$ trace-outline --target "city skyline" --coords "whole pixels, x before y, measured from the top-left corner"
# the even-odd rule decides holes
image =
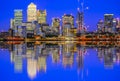
[[[3,8],[3,13],[6,12],[7,12],[7,13],[3,15],[7,15],[5,17],[3,16],[0,18],[3,20],[0,24],[1,27],[0,30],[8,30],[9,28],[9,18],[12,18],[14,9],[23,9],[23,13],[24,13],[28,12],[26,11],[27,9],[27,5],[31,2],[35,3],[38,7],[41,11],[42,10],[46,9],[48,14],[47,18],[47,22],[50,24],[52,21],[52,17],[58,17],[63,18],[61,17],[65,14],[63,13],[70,14],[72,13],[74,17],[75,16],[76,17],[77,12],[78,4],[77,0],[71,1],[73,0],[68,1],[70,2],[64,1],[60,1],[64,4],[61,6],[59,5],[61,4],[57,5],[57,4],[61,2],[59,1],[60,2],[54,1],[56,3],[53,3],[49,1],[44,1],[40,0],[42,1],[41,2],[41,4],[39,0],[38,2],[38,0],[34,0],[30,1],[26,1],[25,4],[25,5],[20,4],[24,2],[21,1],[19,5],[13,4],[15,5],[10,6],[10,8],[7,8],[7,5],[4,10]],[[88,5],[89,9],[90,10],[86,10],[85,13],[85,21],[86,25],[87,25],[91,26],[87,29],[90,30],[97,29],[97,26],[96,26],[99,19],[103,19],[104,16],[102,16],[106,13],[110,13],[115,14],[115,17],[119,17],[119,10],[118,3],[115,3],[120,1],[118,0],[111,0],[108,2],[110,3],[106,5],[106,3],[109,1],[104,1],[102,0],[97,2],[91,1],[86,0],[85,3],[86,8]],[[100,3],[102,3],[103,1],[105,5],[104,5],[100,7],[101,6],[97,4]],[[24,22],[27,17],[24,15],[23,14],[24,20],[23,18]],[[71,4],[71,6],[65,5],[63,5],[67,3]],[[6,4],[8,4],[3,1],[4,6]],[[92,4],[92,3],[97,3],[93,5]],[[54,13],[57,11],[58,11],[58,13]],[[12,6],[12,9],[9,9],[11,8]],[[8,11],[8,12],[6,11],[7,9]],[[9,15],[6,14],[8,13]],[[7,16],[7,20],[6,18]],[[16,5],[16,8],[15,6]],[[94,7],[95,6],[97,7]],[[94,15],[91,15],[92,14]],[[90,18],[91,17],[93,18]],[[42,3],[41,5],[42,2],[43,4]]]
[[[35,3],[31,2],[27,7],[26,13],[22,13],[25,11],[22,9],[14,9],[14,17],[10,19],[10,26],[9,30],[5,32],[3,31],[1,31],[0,36],[2,37],[1,40],[19,40],[30,41],[45,40],[43,41],[48,40],[50,41],[52,38],[53,42],[55,40],[68,41],[88,40],[93,40],[93,36],[95,38],[94,41],[97,40],[111,40],[111,41],[115,40],[119,40],[120,28],[120,18],[115,16],[114,14],[105,13],[104,16],[104,18],[99,19],[95,27],[98,29],[93,28],[90,29],[94,29],[94,31],[89,30],[88,27],[90,27],[86,24],[85,19],[85,10],[87,10],[90,8],[85,6],[84,0],[80,2],[79,0],[78,1],[78,7],[76,17],[72,14],[65,14],[65,12],[62,16],[62,18],[58,17],[52,17],[52,20],[51,25],[47,20],[47,16],[48,14],[46,9],[42,10],[38,8],[38,7]],[[24,15],[27,14],[26,22],[24,19],[25,18]],[[80,4],[81,2],[81,6],[79,6]]]

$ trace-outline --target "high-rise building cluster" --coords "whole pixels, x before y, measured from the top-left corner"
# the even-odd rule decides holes
[[[46,10],[37,10],[37,6],[33,3],[31,3],[28,5],[27,12],[27,22],[23,22],[23,14],[22,9],[18,9],[14,10],[14,19],[11,19],[11,26],[12,32],[13,30],[12,36],[16,36],[27,37],[33,37],[35,35],[43,35],[43,33],[41,31],[42,27],[41,26],[45,27],[43,26],[49,26],[46,21],[46,18],[47,14]]]
[[[118,32],[119,34],[120,30],[120,19],[118,18],[114,18],[114,14],[104,14],[104,20],[99,20],[98,24],[97,25],[99,34],[100,33],[114,33]]]
[[[87,32],[87,28],[85,27],[84,20],[84,11],[80,11],[79,7],[78,9],[76,21],[74,16],[70,14],[64,14],[62,17],[62,19],[55,17],[56,18],[52,18],[52,22],[50,26],[47,21],[47,11],[45,10],[38,10],[36,5],[34,3],[30,3],[28,6],[27,11],[27,21],[25,22],[23,22],[23,13],[22,9],[18,9],[14,10],[14,19],[11,19],[11,23],[10,27],[11,27],[9,32],[11,36],[17,36],[27,38],[31,38],[35,37],[35,36],[44,38],[49,37],[57,37],[66,38],[70,39],[70,37],[74,37],[79,36],[77,37],[88,35],[93,35],[93,34],[92,32]],[[98,30],[94,34],[96,33],[114,33],[119,33],[120,31],[120,19],[118,18],[114,18],[114,14],[104,14],[104,20],[99,20],[99,23],[98,21],[97,26]],[[77,27],[75,27],[75,22],[77,25]]]
[[[38,10],[36,5],[34,3],[30,3],[28,6],[27,11],[27,22],[23,22],[23,14],[22,9],[18,9],[14,10],[14,19],[11,19],[11,29],[13,33],[12,34],[11,32],[12,36],[17,36],[30,38],[35,36],[35,35],[43,37],[52,37],[65,36],[72,37],[70,36],[75,36],[75,35],[77,32],[77,28],[74,27],[74,16],[70,14],[64,14],[63,18],[62,16],[62,21],[59,17],[58,19],[57,17],[52,19],[52,25],[49,25],[47,22],[47,11],[45,10]],[[81,15],[83,13],[81,13],[77,16],[80,17],[78,20],[78,24],[82,25],[80,24],[82,23],[79,23],[80,22],[82,22]],[[61,20],[62,22],[62,27],[61,24]]]

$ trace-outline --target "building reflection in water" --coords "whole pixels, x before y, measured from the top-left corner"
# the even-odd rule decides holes
[[[82,70],[84,67],[84,57],[86,56],[87,50],[87,49],[92,48],[97,48],[97,53],[98,59],[104,63],[104,67],[107,68],[113,68],[114,63],[119,64],[120,64],[120,47],[116,46],[118,47],[112,46],[114,47],[107,46],[109,47],[103,46],[105,47],[100,46],[94,47],[86,46],[82,46],[78,44],[74,43],[69,43],[69,42],[67,43],[58,43],[54,44],[50,43],[39,43],[41,44],[30,43],[14,44],[0,43],[0,48],[3,49],[9,49],[10,51],[11,58],[11,62],[15,64],[14,65],[15,71],[20,72],[24,71],[23,70],[23,59],[26,59],[27,63],[27,70],[28,76],[32,79],[33,79],[38,75],[36,74],[42,71],[42,72],[46,72],[47,70],[47,58],[52,58],[52,63],[59,64],[62,60],[62,64],[64,68],[70,67],[71,68],[74,66],[72,65],[76,63],[76,64],[78,71]]]
[[[120,57],[120,48],[118,47],[104,47],[100,48],[97,48],[98,54],[99,59],[102,61],[103,59],[105,68],[113,68],[113,64],[116,63],[118,63],[119,65],[120,60],[119,55]]]

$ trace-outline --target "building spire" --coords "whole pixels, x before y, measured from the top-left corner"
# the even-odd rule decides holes
[[[78,7],[77,11],[78,9],[77,18],[77,23],[78,29],[78,33],[82,33],[84,30],[84,0],[83,1],[80,6],[80,0],[78,0]],[[81,12],[80,10],[81,7]]]

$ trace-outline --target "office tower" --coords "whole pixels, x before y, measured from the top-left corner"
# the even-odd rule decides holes
[[[53,18],[52,21],[52,30],[53,30],[55,34],[56,32],[59,36],[60,32],[60,19],[58,18]]]
[[[37,35],[41,35],[42,31],[41,33],[41,24],[38,23],[38,21],[31,22],[33,23],[34,30],[34,34]]]
[[[26,26],[18,26],[17,30],[18,30],[17,36],[24,37],[26,37]]]
[[[105,14],[104,16],[104,20],[105,32],[114,32],[113,21],[113,14]]]
[[[119,32],[120,32],[120,19],[118,17],[116,20],[116,31]]]
[[[117,20],[117,28],[120,28],[120,19],[119,18],[115,19]]]
[[[68,36],[69,38],[70,34],[70,29],[73,28],[74,28],[74,17],[73,16],[68,14],[68,15],[65,14],[62,19],[63,34],[64,36]]]
[[[115,33],[117,29],[116,30],[117,26],[117,19],[115,17],[113,20],[113,33]]]
[[[41,28],[42,34],[41,32],[42,37],[46,37],[46,36],[49,32],[50,31],[49,24],[41,24]]]
[[[62,22],[63,22],[63,27],[64,25],[65,24],[69,24],[67,23],[71,24],[71,28],[74,28],[74,16],[73,16],[69,14],[64,14]]]
[[[100,19],[98,22],[97,26],[98,30],[98,33],[100,33],[104,32],[104,21]]]
[[[79,9],[78,8],[77,19],[77,24],[78,30],[77,28],[78,32],[79,33],[83,33],[84,31],[84,19],[83,21],[84,16],[82,15],[84,15],[82,11],[81,13]]]
[[[34,37],[34,35],[40,35],[41,33],[41,24],[38,23],[38,21],[35,21],[31,22],[24,22],[22,23],[22,27],[23,31],[26,31],[22,33],[26,33],[26,35],[29,39],[30,38]]]
[[[23,21],[22,26],[26,28],[25,30],[26,30],[25,34],[26,32],[26,36],[25,37],[29,38],[33,37],[34,33],[34,28],[32,27],[32,23],[30,22],[24,22]]]
[[[23,17],[22,10],[14,10],[14,20],[11,20],[14,21],[15,26],[21,26],[23,19]],[[12,22],[12,23],[13,23],[14,22]]]
[[[28,6],[27,13],[27,21],[30,22],[38,20],[37,19],[37,7],[34,3],[30,3]]]
[[[15,31],[14,35],[17,36],[18,36],[18,31],[19,33],[18,28],[18,27],[22,25],[23,17],[22,10],[16,9],[18,10],[14,10],[14,20],[11,20],[11,24],[15,24],[13,26],[14,33]]]
[[[52,21],[52,27],[60,27],[60,19],[58,18],[53,18]]]
[[[46,23],[46,18],[47,14],[46,10],[37,10],[37,19],[38,23],[43,24],[41,23]]]

